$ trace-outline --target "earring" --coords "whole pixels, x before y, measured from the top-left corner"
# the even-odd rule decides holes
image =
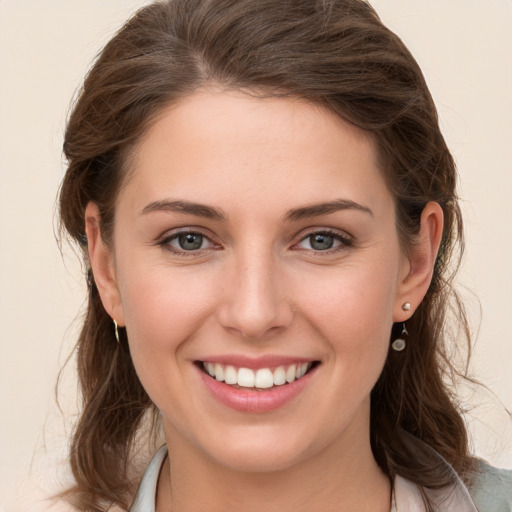
[[[406,340],[403,338],[408,335],[408,332],[406,328],[404,323],[402,328],[401,337],[394,340],[392,344],[393,351],[394,350],[398,352],[399,352],[403,351],[406,347]]]
[[[117,320],[113,320],[114,326],[114,331],[116,340],[119,345],[120,342],[119,332],[118,329],[118,325],[116,321]]]
[[[411,308],[411,304],[409,302],[405,302],[402,306],[402,310],[405,311],[409,311]]]

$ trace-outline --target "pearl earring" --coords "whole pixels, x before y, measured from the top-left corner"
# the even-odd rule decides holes
[[[402,310],[405,311],[409,311],[411,308],[411,304],[409,302],[405,302],[402,306]]]
[[[404,323],[402,328],[401,337],[394,340],[392,344],[393,351],[394,350],[398,352],[399,352],[403,351],[406,347],[406,340],[404,339],[408,334],[408,332],[406,328]]]

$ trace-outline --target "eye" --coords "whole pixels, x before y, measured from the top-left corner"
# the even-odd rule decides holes
[[[180,249],[188,251],[202,249],[205,242],[205,237],[198,233],[185,233],[177,236],[172,242],[176,242]]]
[[[322,251],[336,250],[346,248],[351,246],[352,242],[349,238],[340,234],[328,231],[322,231],[318,232],[315,232],[308,235],[299,242],[296,247],[303,250]]]
[[[312,249],[317,250],[326,250],[331,249],[334,245],[335,241],[334,237],[328,234],[321,233],[317,233],[309,236],[307,240]]]
[[[193,252],[212,248],[215,246],[208,237],[198,232],[188,231],[184,232],[182,231],[164,239],[161,243],[164,247],[176,253]]]

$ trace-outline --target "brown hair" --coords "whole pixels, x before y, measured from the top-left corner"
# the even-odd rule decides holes
[[[439,129],[436,109],[419,66],[399,38],[383,25],[374,10],[362,0],[172,0],[146,6],[130,19],[102,51],[85,80],[68,122],[64,145],[68,166],[60,194],[60,212],[64,228],[86,250],[84,211],[91,200],[100,208],[102,237],[108,244],[115,217],[115,206],[131,150],[162,109],[212,82],[226,88],[243,89],[262,96],[299,97],[324,107],[373,135],[378,148],[382,169],[396,200],[397,227],[405,249],[412,244],[419,229],[421,212],[428,201],[437,201],[442,207],[445,219],[443,240],[429,291],[407,326],[411,342],[401,354],[391,350],[381,376],[371,395],[371,444],[376,461],[391,478],[397,473],[423,486],[436,488],[448,484],[448,478],[429,457],[422,458],[410,448],[406,432],[425,442],[447,460],[464,479],[471,465],[466,432],[457,404],[445,382],[454,370],[447,352],[445,320],[451,304],[466,336],[468,332],[464,311],[450,285],[462,248],[462,223],[455,190],[456,168]],[[136,376],[123,329],[121,344],[116,344],[111,320],[102,305],[92,275],[88,273],[89,299],[84,325],[78,341],[78,370],[84,406],[72,439],[70,459],[76,482],[75,493],[83,510],[104,510],[114,503],[126,508],[134,494],[128,472],[135,436],[143,428],[145,414],[156,411]]]

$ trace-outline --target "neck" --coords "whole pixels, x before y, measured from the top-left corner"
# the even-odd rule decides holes
[[[390,481],[379,468],[371,452],[369,438],[366,443],[356,443],[350,442],[337,441],[338,447],[331,444],[314,456],[283,470],[264,472],[242,472],[221,466],[201,454],[172,442],[169,447],[172,461],[167,460],[161,473],[158,487],[157,512],[227,512],[243,510],[247,512],[279,512],[292,509],[296,512],[310,512],[317,509],[326,512],[347,512],[357,510],[361,512],[390,512]]]

